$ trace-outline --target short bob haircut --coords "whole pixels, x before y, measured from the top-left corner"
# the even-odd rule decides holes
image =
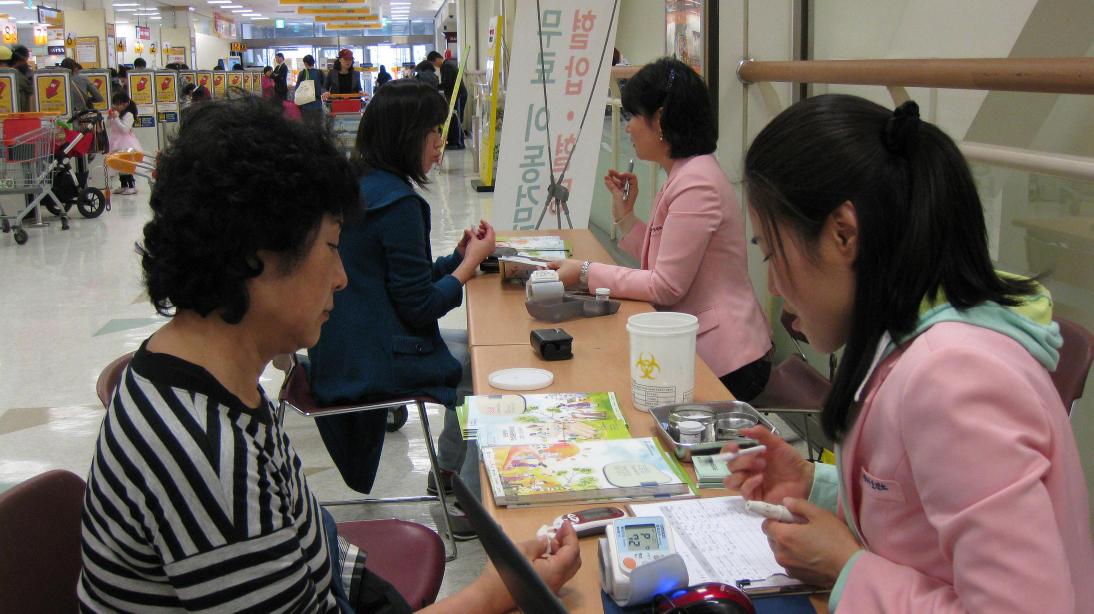
[[[661,110],[660,123],[663,139],[670,144],[670,158],[677,159],[712,153],[716,150],[718,137],[717,122],[713,113],[709,91],[704,81],[691,67],[676,59],[665,57],[646,65],[623,85],[621,100],[623,110],[632,115],[641,116],[650,122],[657,111]]]
[[[982,205],[966,160],[952,139],[935,126],[918,118],[918,106],[908,101],[895,112],[856,96],[829,94],[801,100],[779,114],[756,137],[746,153],[744,175],[750,206],[770,239],[772,251],[783,255],[786,240],[797,241],[809,256],[815,254],[818,238],[831,212],[849,200],[854,206],[859,226],[858,251],[853,267],[856,280],[851,329],[820,418],[825,432],[834,441],[840,442],[852,426],[858,409],[854,396],[870,369],[877,344],[886,332],[899,341],[915,329],[922,300],[937,298],[940,292],[956,309],[965,309],[990,300],[1003,305],[1017,305],[1036,290],[1030,281],[1000,278],[991,262]]]
[[[279,267],[285,274],[297,266],[310,248],[325,213],[337,217],[360,210],[358,184],[349,163],[324,133],[285,119],[277,107],[252,95],[236,99],[211,101],[188,108],[180,131],[158,158],[157,177],[149,200],[153,218],[145,225],[143,241],[137,246],[150,299],[158,312],[168,316],[177,310],[190,310],[204,317],[216,312],[227,324],[239,324],[249,308],[247,281],[263,273],[260,251],[277,253]]]
[[[357,134],[355,156],[365,172],[378,169],[393,173],[409,183],[413,181],[420,186],[428,182],[422,160],[426,137],[444,123],[448,113],[447,106],[439,91],[416,79],[401,79],[386,83],[383,88],[377,89],[373,98],[364,111]]]

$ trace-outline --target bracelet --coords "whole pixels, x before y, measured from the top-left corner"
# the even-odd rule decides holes
[[[579,276],[579,283],[583,285],[587,286],[588,282],[588,276],[590,264],[590,261],[583,261],[580,269]]]
[[[629,217],[635,214],[632,212],[626,214],[622,217],[618,219],[613,219],[613,223],[614,225],[618,225]]]

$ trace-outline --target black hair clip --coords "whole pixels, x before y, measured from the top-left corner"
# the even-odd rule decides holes
[[[676,76],[676,71],[675,67],[671,67],[670,70],[668,81],[667,91],[671,90]]]
[[[903,103],[895,109],[892,115],[886,122],[883,131],[883,143],[887,150],[895,154],[907,155],[912,140],[918,131],[920,120],[919,108],[916,102],[910,100]]]

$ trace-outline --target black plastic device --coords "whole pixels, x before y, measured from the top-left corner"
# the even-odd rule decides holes
[[[538,356],[547,361],[572,359],[572,346],[573,338],[561,328],[548,328],[546,329],[535,329],[531,331],[530,336],[531,345]]]

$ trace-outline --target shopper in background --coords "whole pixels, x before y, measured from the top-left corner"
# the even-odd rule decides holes
[[[428,171],[439,161],[443,149],[438,128],[448,114],[443,98],[434,88],[414,80],[398,80],[380,87],[364,111],[357,136],[356,157],[364,171],[359,184],[366,218],[345,223],[339,248],[349,280],[346,289],[335,297],[333,310],[317,345],[310,350],[309,383],[320,405],[370,402],[402,395],[429,395],[447,407],[438,448],[438,461],[445,473],[439,477],[431,475],[426,489],[435,493],[438,485],[450,491],[450,475],[457,472],[478,493],[478,456],[468,453],[455,412],[461,394],[470,394],[470,364],[465,331],[440,331],[438,319],[462,303],[464,284],[473,277],[479,264],[494,251],[495,231],[486,221],[464,232],[453,253],[434,260],[430,245],[430,206],[414,187],[426,184]],[[322,438],[348,486],[361,492],[369,492],[375,479],[385,434],[385,412],[364,412],[316,419]],[[475,537],[467,519],[453,509],[453,533],[459,540]]]
[[[261,82],[262,98],[272,100],[274,97],[274,83],[271,76],[273,68],[267,65],[263,68]]]
[[[391,74],[386,71],[386,67],[380,64],[379,69],[375,82],[375,86],[378,87],[386,83],[392,79]]]
[[[339,51],[334,68],[328,73],[325,85],[326,94],[354,94],[362,91],[360,80],[357,73],[354,69],[354,57],[351,49],[345,48]]]
[[[274,88],[274,97],[280,102],[286,101],[288,97],[288,88],[287,84],[288,72],[288,68],[283,54],[279,52],[275,54],[275,64],[270,76],[273,82]]]
[[[141,57],[139,57],[134,60],[133,65],[134,70],[143,70],[147,68],[147,62]]]
[[[123,65],[119,65],[116,69],[112,69],[112,81],[113,91],[128,91],[128,68]]]
[[[566,286],[582,284],[590,288],[609,288],[613,297],[650,301],[658,310],[684,312],[698,317],[697,352],[735,397],[747,402],[763,391],[770,373],[771,332],[754,293],[748,273],[744,220],[734,190],[714,155],[718,133],[707,86],[695,71],[677,59],[663,58],[643,67],[628,83],[622,94],[623,109],[630,117],[626,127],[638,158],[655,162],[668,174],[664,186],[655,194],[648,222],[640,221],[633,213],[639,191],[635,174],[610,170],[603,180],[612,196],[612,215],[621,233],[620,247],[640,261],[641,269],[571,260],[554,265]],[[629,193],[624,199],[624,188],[629,185]]]
[[[81,73],[82,67],[71,58],[66,57],[61,61],[60,66],[69,70],[71,74],[70,79],[74,111],[76,115],[94,106],[94,104],[103,102],[104,98],[97,88]]]
[[[11,48],[11,55],[10,66],[16,70],[18,74],[16,78],[20,109],[25,112],[32,111],[31,101],[33,97],[33,75],[34,73],[29,64],[30,50],[23,45],[16,45]]]
[[[441,91],[440,87],[440,83],[436,68],[434,64],[427,59],[420,62],[415,68],[414,74],[416,79],[429,85],[438,91]]]
[[[445,58],[439,53],[435,51],[429,53],[428,58],[439,71],[441,88],[451,108],[455,95],[455,105],[453,109],[453,117],[448,131],[446,149],[464,149],[464,137],[462,123],[464,109],[468,95],[467,90],[461,81],[458,91],[454,88],[459,72],[459,65],[454,58]]]
[[[324,128],[324,118],[322,97],[323,91],[323,80],[321,71],[315,67],[315,58],[309,54],[304,56],[302,60],[305,67],[298,74],[295,86],[298,91],[302,82],[311,81],[314,88],[314,100],[298,106],[303,120],[309,124],[318,128]]]
[[[131,150],[141,151],[140,143],[133,132],[133,128],[137,115],[137,106],[124,91],[115,92],[111,101],[112,105],[108,111],[107,122],[107,131],[110,153]],[[121,174],[120,178],[122,189],[117,193],[129,195],[136,194],[135,179],[132,174]]]

